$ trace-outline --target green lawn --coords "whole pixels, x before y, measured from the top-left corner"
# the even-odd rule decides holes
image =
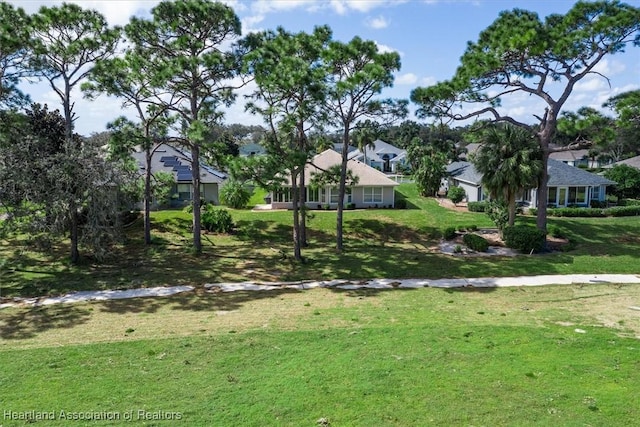
[[[291,212],[231,211],[238,228],[233,235],[205,235],[205,253],[195,257],[190,249],[189,214],[167,210],[153,214],[154,246],[144,248],[140,224],[129,229],[128,241],[109,262],[71,266],[63,260],[68,249],[63,241],[46,253],[33,252],[26,237],[2,241],[1,296],[57,294],[74,290],[184,284],[197,285],[196,291],[167,298],[144,298],[36,307],[14,307],[0,310],[0,409],[0,426],[23,426],[33,421],[18,418],[52,417],[35,425],[107,425],[187,426],[315,426],[323,418],[332,426],[461,426],[634,425],[640,417],[637,392],[640,375],[640,316],[628,307],[640,305],[640,287],[631,285],[546,286],[538,288],[374,290],[347,291],[331,290],[220,293],[204,291],[202,283],[237,280],[281,280],[326,278],[417,277],[435,278],[563,273],[638,273],[640,223],[637,218],[577,219],[552,218],[549,223],[563,228],[577,242],[574,251],[512,258],[467,258],[444,256],[432,250],[446,226],[492,226],[484,214],[452,212],[418,196],[410,184],[399,187],[411,210],[358,210],[345,212],[346,250],[341,256],[334,252],[335,212],[315,212],[310,222],[310,247],[303,251],[307,261],[300,265],[281,255],[290,253]],[[533,224],[534,218],[518,219]]]
[[[627,305],[640,299],[638,286],[596,285],[482,290],[445,290],[441,289],[344,291],[321,289],[306,291],[191,294],[173,297],[3,310],[0,319],[1,406],[3,411],[53,413],[57,419],[35,424],[48,426],[69,425],[59,412],[120,415],[120,421],[76,422],[72,425],[130,425],[122,418],[131,414],[137,425],[242,426],[313,426],[323,417],[333,426],[439,426],[480,425],[539,426],[634,425],[640,416],[636,393],[640,375],[640,347],[633,335],[640,333],[640,321]],[[137,418],[156,414],[175,419],[149,422]],[[3,417],[2,426],[21,426],[27,423]]]
[[[128,230],[127,244],[118,250],[115,256],[103,263],[95,263],[87,258],[79,267],[67,264],[67,242],[61,242],[47,253],[32,252],[29,241],[24,238],[0,241],[0,257],[5,258],[5,267],[0,269],[0,295],[5,296],[29,296],[64,293],[75,290],[206,283],[226,281],[261,280],[267,281],[282,280],[384,277],[393,278],[420,277],[432,278],[581,273],[637,273],[640,254],[640,222],[636,217],[580,219],[550,218],[548,224],[559,226],[571,235],[577,246],[570,252],[510,258],[466,258],[443,255],[434,250],[443,228],[465,226],[491,227],[492,223],[484,213],[455,212],[439,206],[435,200],[419,197],[411,183],[399,186],[400,197],[407,198],[410,210],[381,209],[345,211],[345,253],[335,253],[335,211],[314,211],[309,222],[309,247],[302,252],[307,262],[300,264],[292,261],[291,227],[292,215],[290,211],[271,211],[231,210],[237,228],[232,235],[205,234],[203,238],[204,250],[200,257],[191,252],[190,214],[180,211],[163,211],[152,213],[154,246],[145,247],[142,240],[142,223],[138,222]],[[534,217],[520,217],[518,221],[534,224]]]

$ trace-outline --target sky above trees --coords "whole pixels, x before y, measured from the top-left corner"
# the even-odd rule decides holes
[[[468,41],[476,41],[479,33],[493,22],[501,10],[519,8],[537,12],[541,18],[556,12],[563,14],[573,6],[574,1],[554,0],[535,1],[469,0],[287,0],[280,1],[268,0],[246,1],[237,0],[223,2],[232,6],[242,22],[242,35],[281,26],[291,32],[303,31],[311,32],[316,25],[330,25],[335,39],[347,42],[355,36],[375,41],[382,50],[392,50],[400,53],[402,68],[395,75],[395,86],[382,92],[384,97],[409,98],[410,91],[418,86],[426,86],[453,77]],[[640,88],[640,49],[629,48],[627,52],[606,58],[597,68],[611,80],[593,75],[578,84],[564,110],[573,111],[585,106],[599,109],[607,99],[620,93]],[[135,114],[121,110],[120,101],[103,96],[93,102],[82,100],[79,93],[75,96],[77,113],[76,132],[87,135],[105,130],[106,123],[123,114]],[[96,9],[105,16],[111,25],[125,25],[131,16],[148,17],[150,9],[159,2],[150,0],[138,1],[119,0],[115,1],[68,1],[84,7]],[[532,113],[539,110],[529,97],[524,96],[504,103],[511,115],[525,122],[535,122]],[[225,120],[228,123],[261,124],[261,118],[244,112],[245,99],[239,95],[237,103],[226,111]],[[54,93],[44,84],[25,85],[21,86],[37,102],[48,103],[51,108],[59,108],[59,102]],[[42,5],[59,5],[61,1],[30,1],[8,0],[32,14]],[[240,95],[251,93],[256,88],[250,85],[239,91]]]

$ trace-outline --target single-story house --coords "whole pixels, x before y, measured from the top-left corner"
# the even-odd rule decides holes
[[[406,150],[401,149],[379,139],[374,141],[372,146],[366,146],[364,152],[358,149],[349,153],[348,158],[360,161],[374,168],[386,173],[397,173],[400,165],[406,166],[408,163]]]
[[[239,156],[244,157],[249,157],[258,155],[262,155],[266,154],[266,148],[261,145],[257,143],[250,142],[239,146]]]
[[[561,207],[570,205],[583,206],[590,206],[591,201],[606,201],[606,187],[616,183],[603,177],[556,160],[548,159],[548,202],[549,206]],[[448,186],[460,186],[465,190],[468,202],[482,201],[489,196],[483,190],[481,182],[482,176],[469,161],[454,162],[447,166],[448,180]],[[516,200],[524,205],[533,207],[537,206],[537,189],[527,189],[521,191]]]
[[[617,165],[627,165],[633,167],[637,169],[640,169],[640,156],[636,156],[616,162],[603,167],[606,168],[611,168]]]
[[[193,191],[192,178],[191,157],[190,153],[186,152],[167,144],[162,144],[152,153],[151,166],[151,172],[154,173],[161,171],[173,174],[175,179],[175,183],[172,189],[172,205],[180,206],[192,200]],[[200,190],[202,199],[213,204],[219,204],[219,190],[227,178],[227,175],[208,166],[200,162],[200,177],[201,181]],[[146,165],[145,154],[144,150],[133,153],[133,158],[137,161],[140,169],[140,174],[144,176]]]
[[[395,207],[395,187],[399,184],[389,178],[383,173],[359,161],[350,159],[346,165],[353,175],[358,177],[358,182],[354,185],[347,188],[347,194],[342,202],[344,207],[350,204],[357,208],[381,207]],[[305,204],[310,209],[318,209],[328,206],[335,209],[338,205],[339,201],[338,187],[330,185],[318,188],[306,187]],[[307,184],[311,183],[313,175],[318,174],[330,167],[341,163],[341,155],[332,149],[328,149],[316,155],[305,168],[305,180]],[[288,180],[281,189],[273,193],[271,203],[272,209],[289,209],[293,207],[291,200],[291,181],[289,176]]]
[[[549,154],[549,158],[555,160],[565,163],[571,166],[589,168],[598,168],[603,166],[603,163],[597,158],[590,156],[589,149],[578,149],[574,150],[554,151]],[[559,148],[554,146],[550,148]]]

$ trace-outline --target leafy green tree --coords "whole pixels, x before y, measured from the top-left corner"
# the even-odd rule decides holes
[[[0,123],[0,204],[7,210],[8,220],[2,225],[25,227],[18,230],[50,240],[54,237],[71,234],[73,225],[77,226],[76,244],[90,250],[95,258],[101,259],[108,255],[113,245],[119,241],[119,213],[123,206],[119,189],[126,186],[126,180],[129,176],[119,163],[107,161],[102,154],[100,146],[90,140],[67,145],[66,122],[59,112],[35,104],[24,115],[12,117],[11,121]],[[73,140],[80,140],[80,136],[74,133]],[[77,208],[70,210],[70,204]]]
[[[221,203],[235,209],[244,209],[247,205],[251,197],[251,193],[247,190],[243,184],[234,180],[231,180],[225,184],[220,191],[220,195]]]
[[[508,207],[508,225],[514,225],[516,213],[516,195],[520,190],[534,188],[537,184],[542,173],[541,155],[538,143],[530,133],[523,129],[508,124],[501,126],[494,126],[486,132],[482,144],[476,153],[471,156],[471,161],[478,172],[482,174],[482,184],[488,191],[491,198],[501,202]]]
[[[29,18],[22,8],[15,8],[10,3],[2,2],[0,6],[0,110],[4,107],[13,108],[19,107],[27,101],[27,97],[18,90],[17,86],[21,78],[29,74],[25,66],[29,37]]]
[[[322,107],[326,94],[326,70],[322,61],[322,54],[326,49],[331,37],[331,30],[325,26],[315,28],[312,34],[303,33],[291,34],[281,28],[252,36],[245,41],[253,49],[245,57],[245,70],[253,74],[258,87],[252,96],[252,100],[247,106],[249,111],[262,116],[268,129],[268,137],[264,139],[267,155],[272,158],[281,165],[281,172],[285,172],[289,175],[292,189],[294,258],[302,261],[301,249],[307,245],[305,203],[306,186],[304,170],[307,163],[315,151],[313,141],[308,137],[310,130],[320,127],[323,121]]]
[[[466,197],[466,193],[464,189],[458,186],[454,186],[450,188],[449,189],[447,193],[447,197],[456,205],[462,201]]]
[[[640,45],[640,9],[615,0],[611,1],[579,1],[564,15],[554,14],[541,21],[536,13],[520,9],[505,11],[486,29],[480,33],[478,41],[469,43],[453,78],[430,87],[414,89],[410,98],[420,106],[417,112],[420,117],[430,116],[460,120],[484,118],[494,122],[507,122],[525,129],[537,138],[542,153],[543,171],[538,188],[537,227],[546,231],[547,215],[547,160],[551,151],[550,144],[557,129],[557,122],[562,109],[577,83],[587,76],[600,74],[594,69],[606,56],[624,51],[629,44]],[[533,126],[516,120],[501,108],[501,100],[506,97],[516,97],[524,94],[535,97],[545,105],[537,116],[537,125]]]
[[[603,106],[612,109],[616,113],[617,117],[615,122],[616,126],[616,147],[621,146],[623,154],[619,158],[640,154],[640,90],[633,90],[610,98]]]
[[[240,66],[239,55],[231,44],[241,33],[240,21],[232,9],[224,4],[205,0],[188,0],[176,2],[166,0],[161,2],[151,10],[152,20],[133,17],[125,28],[127,38],[134,48],[137,60],[147,62],[144,69],[148,70],[153,92],[153,105],[174,119],[176,137],[172,137],[171,141],[189,150],[191,159],[193,198],[193,246],[198,254],[202,251],[201,235],[200,184],[200,160],[203,146],[207,143],[207,135],[212,126],[216,125],[223,116],[221,107],[230,105],[235,99],[233,78],[239,76]]]
[[[617,183],[614,187],[613,192],[618,198],[627,198],[640,199],[640,170],[625,164],[620,164],[606,170],[604,174],[605,177]]]
[[[338,189],[338,204],[336,224],[336,248],[338,252],[343,252],[343,202],[346,192],[348,148],[351,141],[350,133],[361,120],[389,115],[394,118],[406,116],[406,103],[389,100],[380,101],[375,99],[383,89],[392,85],[394,79],[393,72],[400,70],[400,58],[397,52],[378,52],[378,46],[373,42],[356,37],[347,43],[332,41],[325,53],[324,61],[329,71],[328,92],[326,107],[331,123],[340,129],[342,146],[341,177]]]
[[[102,15],[96,11],[82,9],[79,5],[65,3],[58,7],[41,7],[38,13],[32,16],[30,30],[31,35],[28,67],[34,76],[46,80],[60,99],[62,107],[65,126],[65,150],[68,157],[73,158],[74,153],[81,148],[81,140],[73,136],[73,124],[76,118],[70,93],[90,72],[96,61],[115,55],[115,49],[120,40],[120,29],[110,28]],[[76,199],[71,198],[68,205],[71,213],[71,261],[76,264],[79,259],[78,245],[79,207]],[[77,182],[71,181],[70,186],[77,186]]]
[[[425,144],[419,137],[415,137],[407,150],[407,156],[411,166],[412,176],[416,184],[419,194],[424,197],[432,197],[436,195],[440,186],[442,178],[446,176],[446,166],[448,162],[446,154],[436,149],[433,145]]]

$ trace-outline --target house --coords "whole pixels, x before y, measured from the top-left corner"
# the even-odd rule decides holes
[[[172,146],[167,144],[162,144],[152,153],[151,166],[151,173],[162,171],[173,174],[175,179],[175,183],[172,189],[172,205],[180,206],[192,200],[193,189],[192,180],[191,158],[190,154]],[[206,201],[215,204],[219,204],[219,189],[223,184],[227,177],[224,173],[218,171],[202,163],[200,164],[201,194],[201,198]],[[133,157],[138,163],[140,170],[140,174],[144,175],[146,166],[145,151],[133,153]]]
[[[244,157],[249,157],[257,155],[262,155],[266,154],[266,148],[259,144],[251,142],[239,146],[239,156]]]
[[[397,173],[401,171],[399,165],[406,166],[408,163],[406,150],[401,149],[379,139],[373,142],[371,146],[366,146],[364,152],[358,149],[349,153],[348,158],[360,161],[374,168],[386,173]]]
[[[637,169],[640,169],[640,156],[637,156],[616,162],[606,166],[603,167],[606,168],[611,168],[617,165],[627,165],[633,167]]]
[[[583,206],[590,206],[591,201],[606,201],[606,187],[616,183],[601,176],[580,169],[557,160],[549,159],[547,171],[549,176],[548,183],[548,202],[549,206],[561,207],[570,205]],[[462,161],[454,162],[447,166],[447,172],[449,176],[448,186],[461,186],[466,192],[468,202],[480,201],[489,197],[483,190],[481,182],[482,176],[471,163]],[[522,204],[528,206],[537,206],[537,189],[528,189],[520,192],[516,199]]]
[[[395,203],[395,193],[394,188],[399,184],[389,178],[383,173],[357,160],[349,159],[346,167],[351,171],[353,175],[358,177],[358,182],[349,188],[343,202],[344,206],[351,204],[357,208],[382,207],[393,207]],[[335,209],[339,202],[338,185],[315,188],[306,188],[305,202],[306,206],[312,209],[318,209],[327,206]],[[315,156],[305,168],[305,179],[307,184],[311,183],[312,176],[341,163],[341,155],[332,149],[328,149]],[[293,207],[291,200],[291,181],[289,176],[288,181],[280,190],[273,193],[271,204],[272,209],[289,209]]]
[[[575,150],[554,151],[549,154],[549,158],[555,160],[560,161],[574,167],[595,168],[603,167],[603,163],[589,153],[589,149],[577,149]],[[550,148],[560,148],[555,145]]]

